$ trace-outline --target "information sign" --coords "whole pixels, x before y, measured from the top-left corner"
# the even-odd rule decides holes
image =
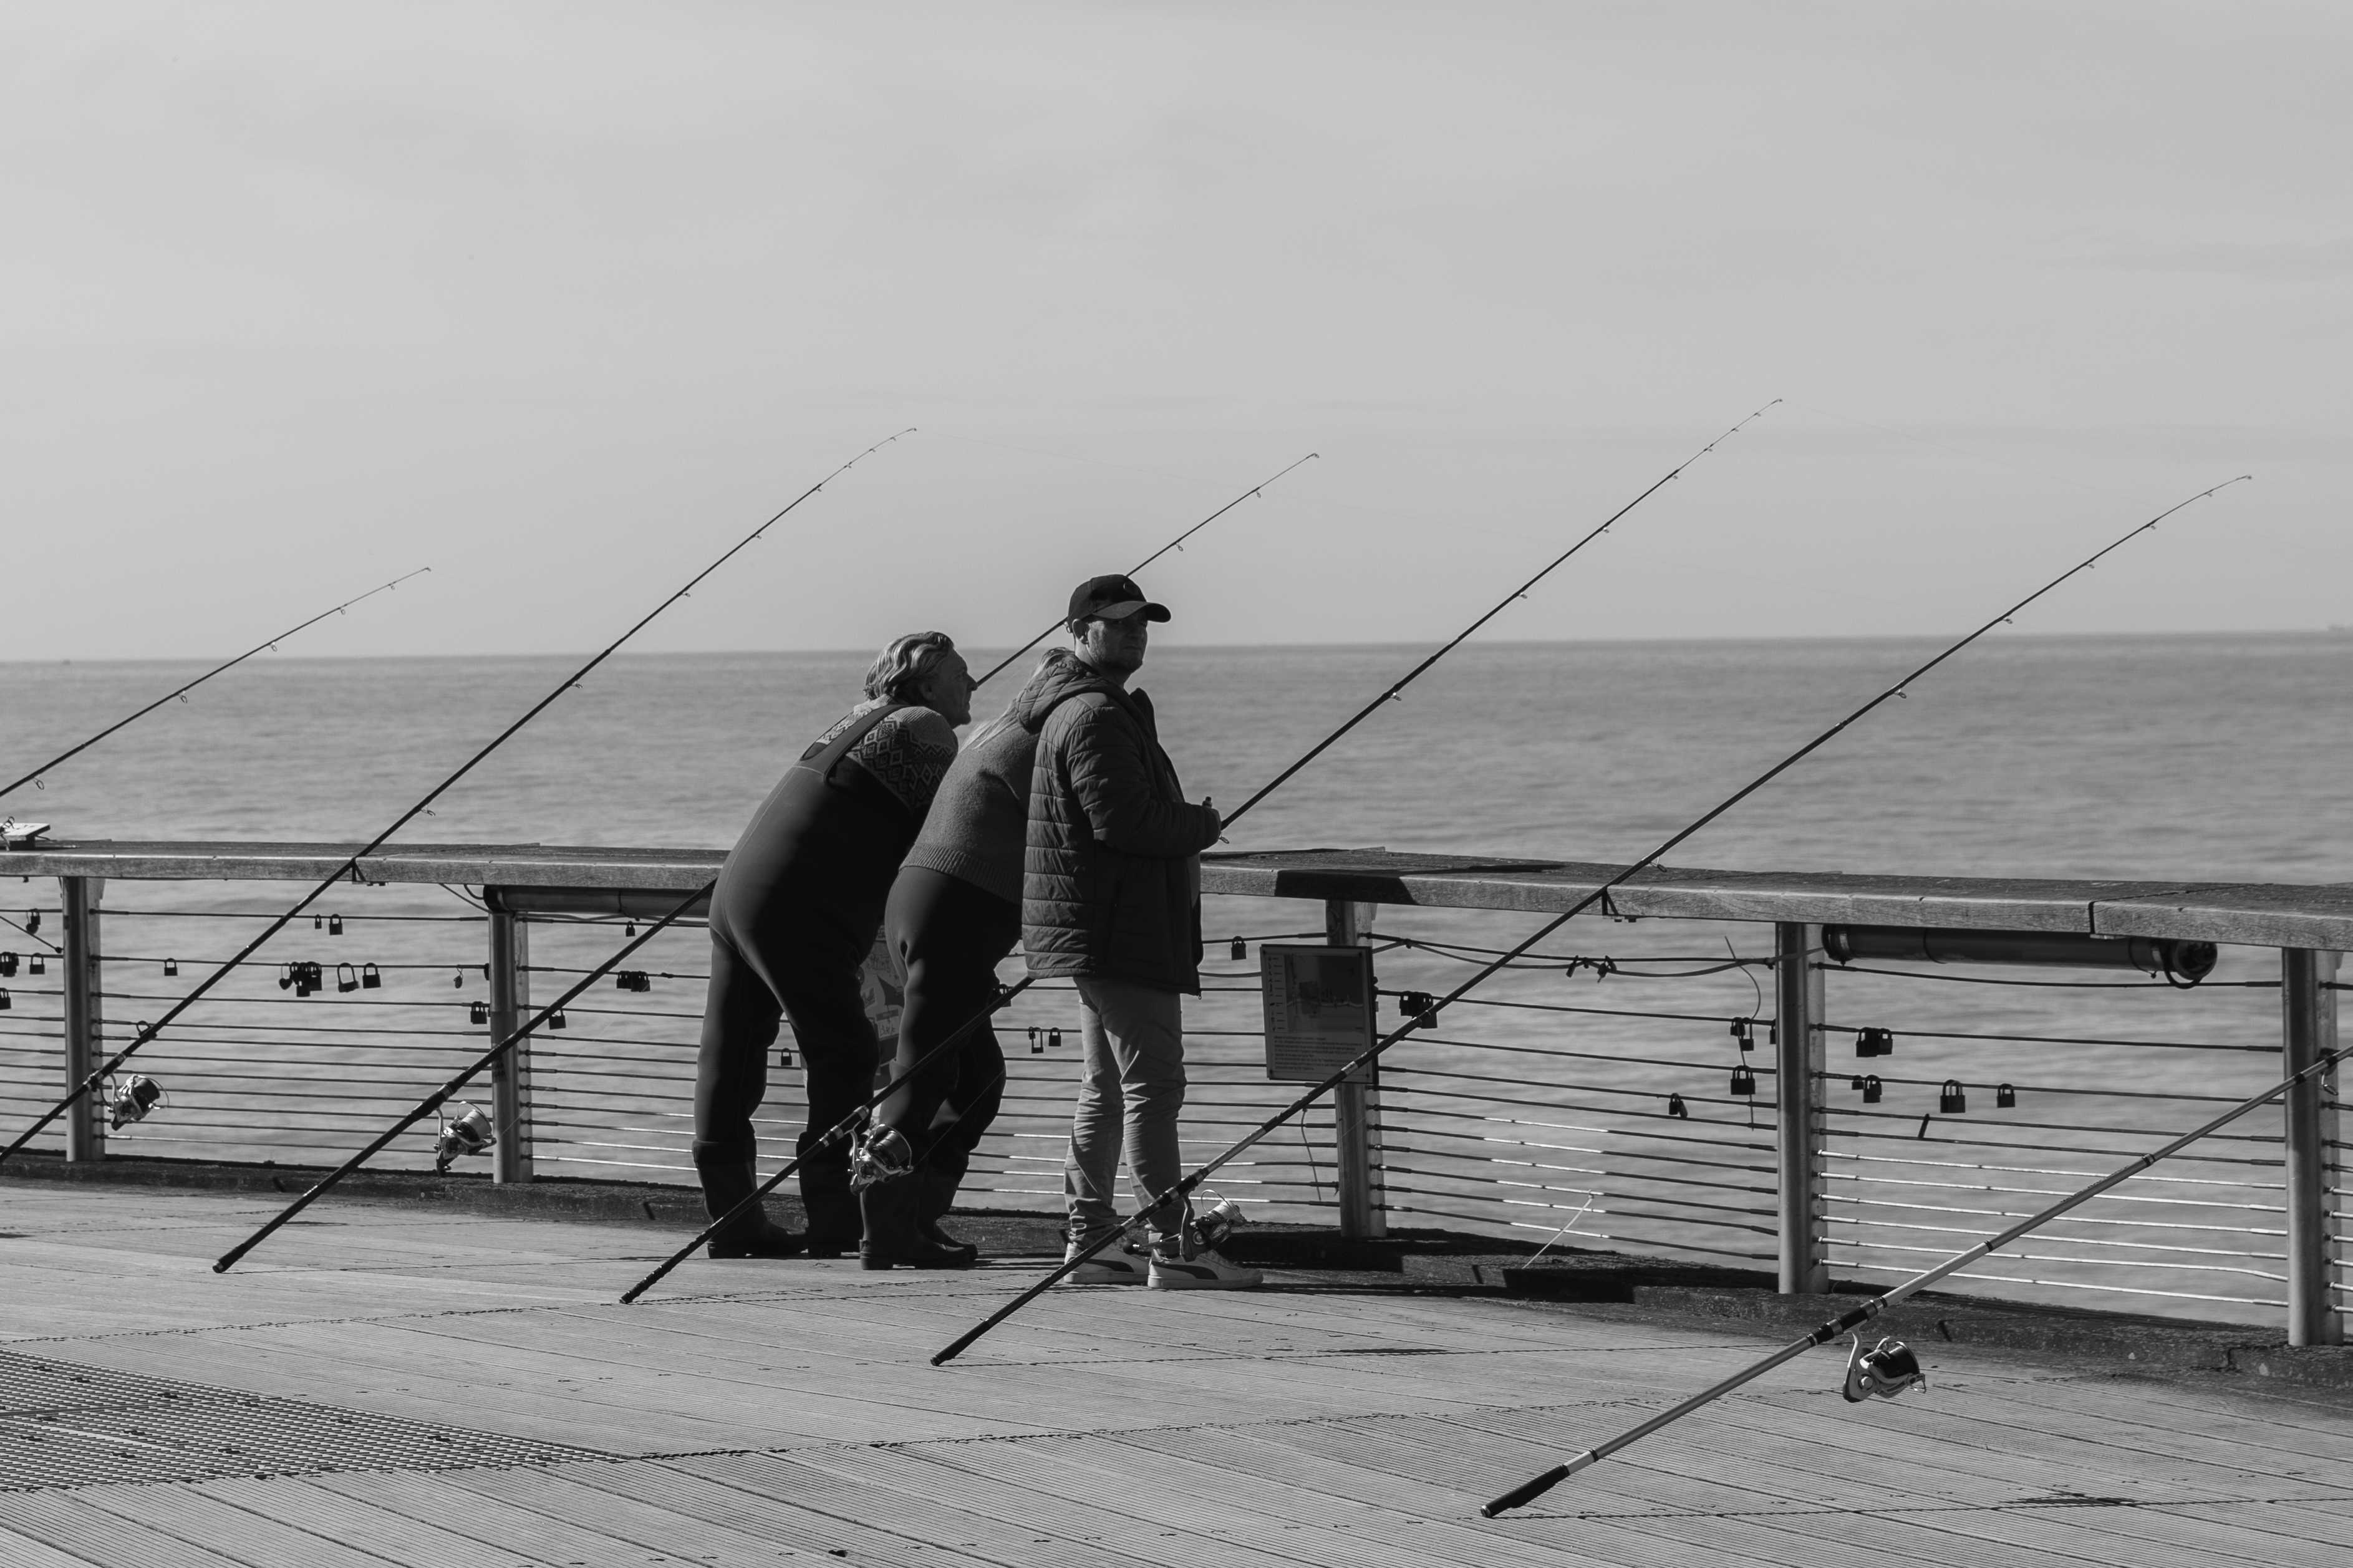
[[[1375,994],[1370,950],[1365,947],[1267,944],[1261,946],[1267,1072],[1270,1080],[1316,1082],[1329,1078],[1372,1047],[1375,1037]]]

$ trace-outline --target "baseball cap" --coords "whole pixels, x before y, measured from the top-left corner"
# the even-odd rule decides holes
[[[1128,576],[1113,574],[1092,577],[1074,590],[1071,597],[1067,622],[1074,623],[1089,618],[1122,619],[1140,612],[1146,621],[1166,622],[1172,618],[1166,606],[1147,601],[1142,590]]]

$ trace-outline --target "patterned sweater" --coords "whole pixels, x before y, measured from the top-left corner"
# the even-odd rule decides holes
[[[908,809],[918,824],[925,818],[944,776],[955,757],[958,742],[953,727],[935,710],[910,705],[882,720],[849,751],[845,760],[855,763]],[[819,738],[818,745],[828,744],[883,700],[871,700],[856,706]]]

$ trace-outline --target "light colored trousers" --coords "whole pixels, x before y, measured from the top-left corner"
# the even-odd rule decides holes
[[[1082,1005],[1082,1075],[1065,1167],[1065,1194],[1071,1234],[1084,1244],[1113,1228],[1121,1215],[1116,1194],[1117,1172],[1124,1143],[1139,1204],[1176,1184],[1183,1174],[1176,1126],[1186,1093],[1179,994],[1124,981],[1082,977],[1075,982]],[[1174,1236],[1181,1226],[1183,1205],[1172,1202],[1150,1218],[1161,1236]]]

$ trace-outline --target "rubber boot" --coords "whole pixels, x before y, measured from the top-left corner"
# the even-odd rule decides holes
[[[885,1269],[896,1267],[924,1268],[965,1268],[974,1266],[974,1251],[938,1245],[924,1237],[917,1227],[917,1215],[924,1194],[919,1178],[912,1175],[875,1183],[859,1194],[866,1231],[859,1247],[861,1265],[866,1269]]]
[[[859,1247],[864,1226],[859,1196],[849,1190],[848,1170],[810,1171],[805,1164],[801,1173],[802,1196],[809,1227],[806,1244],[808,1257],[819,1258],[838,1258]]]
[[[935,1247],[957,1250],[976,1260],[977,1246],[957,1240],[940,1227],[939,1221],[951,1211],[959,1184],[959,1173],[928,1165],[921,1166],[912,1179],[921,1184],[916,1214],[916,1230]]]
[[[714,1259],[755,1258],[782,1258],[801,1255],[807,1243],[804,1237],[774,1225],[757,1205],[743,1216],[712,1237],[705,1250]],[[699,1146],[692,1153],[710,1218],[719,1219],[753,1194],[758,1184],[755,1163]]]

